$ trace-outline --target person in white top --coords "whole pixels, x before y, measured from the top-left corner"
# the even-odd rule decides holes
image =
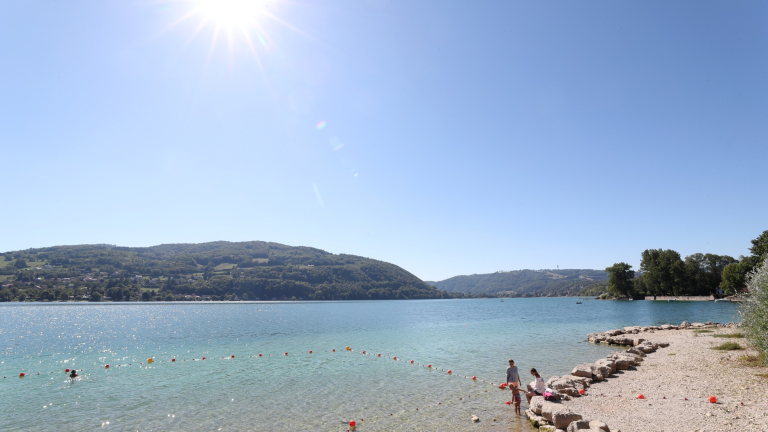
[[[527,387],[528,392],[526,394],[527,400],[530,405],[531,398],[538,395],[543,395],[546,387],[543,379],[540,375],[535,368],[531,368],[531,373],[534,377],[534,381],[530,383]]]

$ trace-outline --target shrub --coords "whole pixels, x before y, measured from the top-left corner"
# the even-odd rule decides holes
[[[747,287],[747,291],[739,307],[739,314],[742,319],[742,328],[747,341],[759,351],[764,359],[768,354],[768,257],[766,257],[761,265],[758,265],[755,270],[748,275]]]
[[[743,338],[745,337],[744,333],[727,333],[725,334],[714,334],[711,336],[718,338]]]

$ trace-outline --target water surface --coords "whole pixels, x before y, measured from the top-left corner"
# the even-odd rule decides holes
[[[360,431],[418,430],[529,430],[505,403],[511,396],[495,387],[504,377],[508,358],[514,358],[522,372],[535,366],[545,377],[569,372],[575,364],[604,357],[615,348],[586,344],[585,334],[623,326],[704,321],[736,321],[736,304],[707,302],[585,301],[579,306],[573,298],[549,299],[505,299],[398,301],[115,304],[0,303],[0,375],[8,378],[0,379],[0,430],[195,430],[344,431],[349,420],[357,419]],[[72,382],[63,371],[70,367],[82,372],[82,378]],[[483,420],[478,425],[468,422],[473,413]]]

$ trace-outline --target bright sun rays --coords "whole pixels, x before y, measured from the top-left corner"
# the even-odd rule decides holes
[[[167,26],[164,30],[169,30],[182,24],[192,23],[193,28],[186,45],[191,43],[204,29],[210,29],[212,35],[206,63],[206,68],[217,46],[226,38],[231,55],[235,44],[245,43],[257,62],[263,74],[262,56],[272,50],[273,43],[264,25],[269,20],[304,36],[308,36],[276,15],[275,8],[280,6],[281,0],[176,0],[174,2],[183,6],[181,15]]]

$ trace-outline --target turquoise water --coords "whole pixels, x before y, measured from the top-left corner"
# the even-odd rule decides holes
[[[522,372],[534,366],[545,376],[568,373],[575,364],[603,357],[614,349],[585,343],[585,334],[623,326],[704,321],[736,321],[735,304],[707,302],[585,301],[579,306],[573,298],[549,299],[499,299],[407,301],[120,304],[32,304],[6,303],[0,305],[0,375],[7,377],[0,380],[0,430],[218,430],[345,431],[350,418],[358,421],[358,431],[423,430],[527,430],[523,421],[505,403],[510,394],[495,387],[504,378],[507,360],[513,356]],[[63,370],[74,367],[83,375],[72,383]],[[472,425],[468,418],[475,413],[481,418],[480,424]],[[463,378],[475,375],[478,381]],[[524,384],[530,376],[523,372]]]

